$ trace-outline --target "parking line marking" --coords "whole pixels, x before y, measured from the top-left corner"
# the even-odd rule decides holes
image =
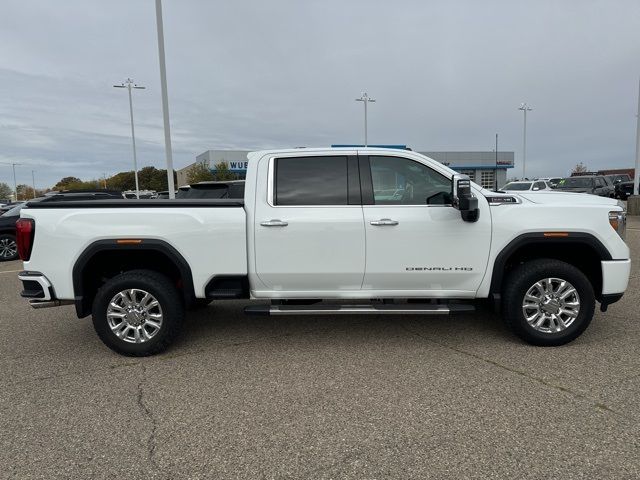
[[[7,273],[17,273],[23,271],[21,270],[11,270],[9,271],[0,271],[0,274]]]

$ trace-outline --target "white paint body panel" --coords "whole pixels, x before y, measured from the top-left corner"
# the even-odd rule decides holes
[[[246,223],[244,210],[240,208],[152,208],[40,209],[22,209],[21,217],[36,218],[35,242],[30,260],[24,263],[24,270],[43,272],[52,284],[58,299],[74,299],[72,272],[74,264],[83,251],[94,242],[102,239],[133,238],[163,240],[177,250],[190,265],[197,297],[204,297],[204,287],[214,274],[247,274],[246,251]]]

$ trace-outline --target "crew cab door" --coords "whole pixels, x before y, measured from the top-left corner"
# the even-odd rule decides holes
[[[392,155],[385,156],[360,156],[360,170],[362,181],[363,209],[366,234],[366,264],[363,290],[405,291],[411,297],[421,293],[427,296],[451,296],[472,297],[479,286],[486,271],[491,239],[491,221],[488,203],[484,197],[479,196],[480,216],[478,222],[464,222],[459,211],[451,207],[452,179],[416,160]]]
[[[255,269],[257,277],[267,290],[293,292],[321,292],[361,289],[365,265],[365,238],[356,153],[333,152],[324,156],[316,154],[311,156],[301,153],[268,158],[268,188],[266,198],[256,198],[255,225]]]

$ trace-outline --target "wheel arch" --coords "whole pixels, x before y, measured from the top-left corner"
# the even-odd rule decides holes
[[[490,287],[490,296],[496,301],[500,299],[504,280],[513,267],[527,260],[535,258],[550,258],[564,261],[576,267],[586,274],[594,289],[596,299],[601,300],[602,284],[602,274],[601,261],[613,259],[611,254],[602,243],[592,234],[581,232],[569,232],[564,236],[549,236],[549,233],[541,232],[534,232],[520,235],[514,239],[501,250],[494,262]]]
[[[94,297],[98,289],[107,279],[125,271],[137,270],[142,268],[155,271],[166,275],[173,280],[187,306],[192,304],[195,298],[195,293],[192,273],[189,264],[175,248],[163,240],[153,239],[144,239],[132,241],[123,241],[123,239],[103,239],[90,244],[80,255],[74,265],[72,273],[74,300],[77,315],[80,319],[88,316],[91,312]]]

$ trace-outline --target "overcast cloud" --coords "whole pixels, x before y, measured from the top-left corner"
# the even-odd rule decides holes
[[[463,1],[194,1],[163,0],[174,162],[177,169],[193,162],[196,155],[208,149],[313,146],[362,142],[362,104],[353,101],[364,89],[378,101],[369,108],[369,143],[404,143],[416,150],[492,150],[495,132],[500,134],[500,149],[516,151],[516,171],[521,171],[522,113],[516,109],[524,100],[534,108],[528,117],[527,172],[533,175],[564,175],[580,160],[593,169],[632,166],[635,152],[635,119],[640,71],[640,4],[637,0]],[[30,183],[31,169],[35,169],[37,186],[49,186],[68,174],[88,179],[132,168],[127,95],[125,90],[111,88],[129,76],[148,89],[133,92],[139,164],[164,167],[162,120],[154,4],[153,0],[67,0],[61,1],[3,0],[0,28],[0,162],[19,162],[17,182]],[[0,181],[12,183],[11,168],[0,165]]]

